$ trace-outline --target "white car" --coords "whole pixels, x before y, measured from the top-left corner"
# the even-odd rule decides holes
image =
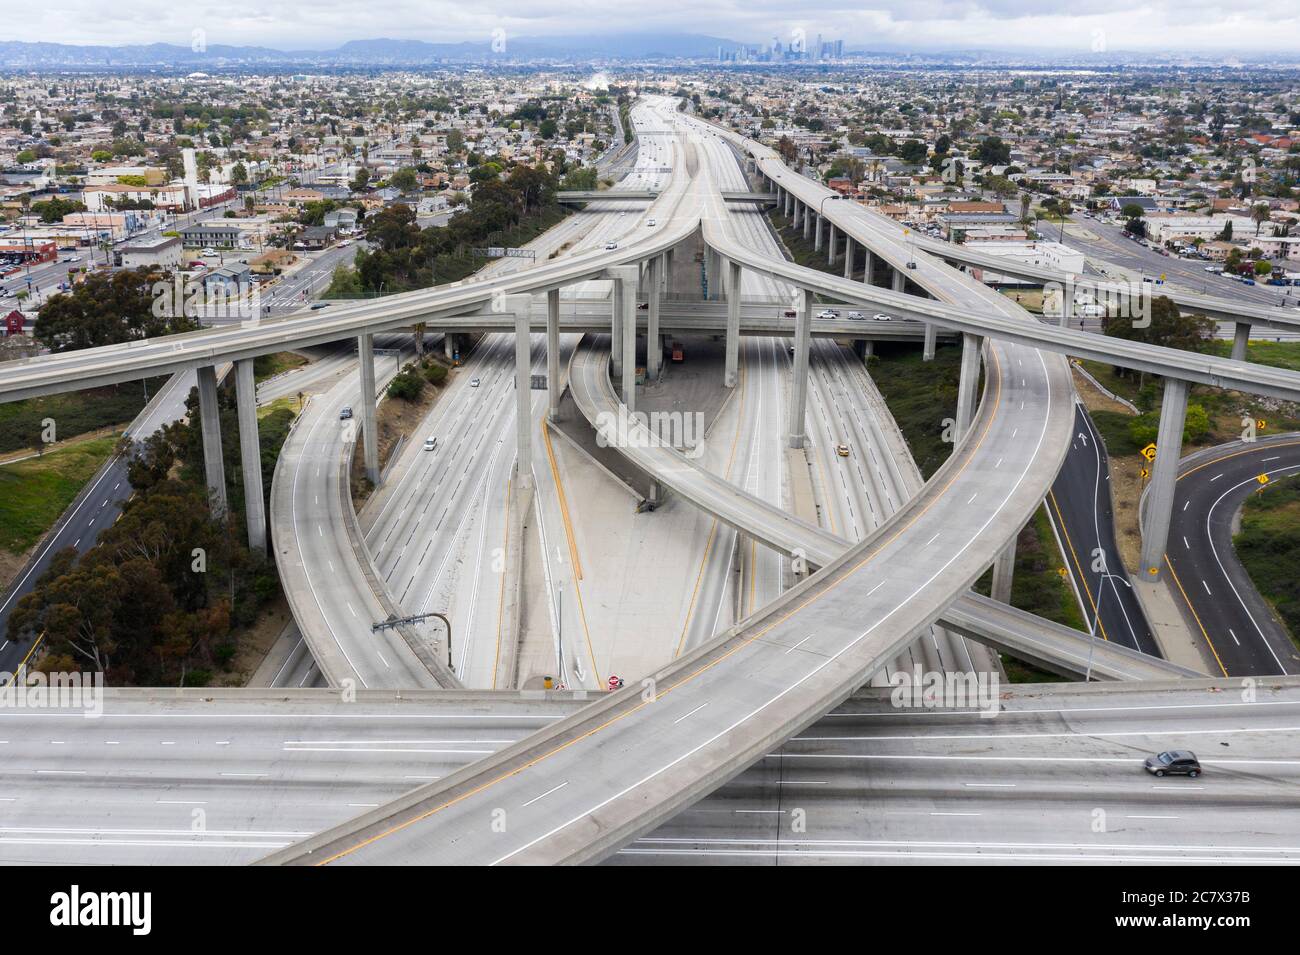
[[[424,451],[434,451],[437,447],[437,441],[436,437],[431,436],[425,439],[423,447]]]
[[[884,313],[877,313],[872,317],[876,321],[892,321],[892,316]]]
[[[847,319],[850,320],[861,321],[865,320],[865,316],[860,311],[849,311],[847,314]]]
[[[606,243],[605,247],[604,247],[606,251],[617,250],[618,246],[617,242],[610,241]]]
[[[656,218],[651,218],[647,220],[647,227],[656,227]]]
[[[219,257],[220,253],[214,249],[208,248],[202,250],[200,254],[202,258],[214,258]]]
[[[818,314],[818,319],[829,320],[838,319],[839,315],[838,311],[831,309],[827,309]]]
[[[480,378],[476,377],[471,379],[470,383],[470,387],[474,388],[478,388],[480,385]]]

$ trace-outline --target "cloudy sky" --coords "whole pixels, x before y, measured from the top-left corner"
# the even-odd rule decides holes
[[[810,35],[844,39],[851,47],[935,49],[956,48],[1096,50],[1295,52],[1300,56],[1300,2],[1296,0],[1154,0],[725,0],[474,0],[218,0],[114,0],[57,0],[6,18],[0,39],[99,44],[169,42],[188,46],[195,30],[203,30],[209,44],[261,45],[284,49],[329,48],[347,40],[386,37],[434,41],[489,40],[493,30],[504,30],[507,37],[663,31],[705,33],[739,41],[764,42],[802,28]]]

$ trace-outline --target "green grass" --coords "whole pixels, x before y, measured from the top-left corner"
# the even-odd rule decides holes
[[[1262,595],[1275,608],[1295,643],[1300,632],[1300,575],[1295,572],[1300,563],[1300,477],[1293,476],[1275,481],[1261,492],[1250,496],[1243,506],[1241,531],[1234,538],[1234,546],[1250,577]]]
[[[43,456],[0,467],[0,547],[19,554],[34,545],[53,524],[112,452],[116,443],[116,438],[107,437],[87,440],[53,451]]]
[[[869,369],[913,454],[922,475],[928,479],[951,455],[952,445],[943,440],[945,419],[955,419],[960,368],[961,349],[955,346],[939,345],[933,362],[923,362],[919,347],[914,344],[877,343],[875,355],[869,360]]]
[[[307,364],[308,360],[303,356],[290,352],[280,352],[272,354],[257,356],[254,360],[254,376],[256,382],[260,382],[290,370]]]
[[[260,420],[279,411],[287,411],[291,417],[296,417],[299,412],[299,402],[296,396],[285,396],[264,404],[259,405],[257,409],[257,416]]]
[[[0,454],[41,446],[45,419],[54,421],[55,441],[61,441],[110,426],[126,426],[146,404],[145,387],[139,382],[59,394],[0,404]],[[148,395],[153,396],[166,379],[158,378],[147,381]]]

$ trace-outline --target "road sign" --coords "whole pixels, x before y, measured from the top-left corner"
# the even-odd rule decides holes
[[[1157,446],[1155,443],[1150,443],[1142,449],[1140,453],[1147,461],[1152,461],[1156,458]]]
[[[1145,480],[1150,477],[1150,471],[1146,468],[1142,468],[1140,471],[1140,477]]]
[[[1257,482],[1261,485],[1267,485],[1270,481],[1270,477],[1266,474],[1261,474],[1256,477]]]
[[[1266,419],[1260,419],[1256,420],[1256,426],[1257,430],[1264,430],[1267,425]]]

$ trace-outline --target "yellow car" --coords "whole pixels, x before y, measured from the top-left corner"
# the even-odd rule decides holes
[[[850,452],[849,447],[845,444],[837,444],[835,450],[838,456],[843,457],[848,457]]]

